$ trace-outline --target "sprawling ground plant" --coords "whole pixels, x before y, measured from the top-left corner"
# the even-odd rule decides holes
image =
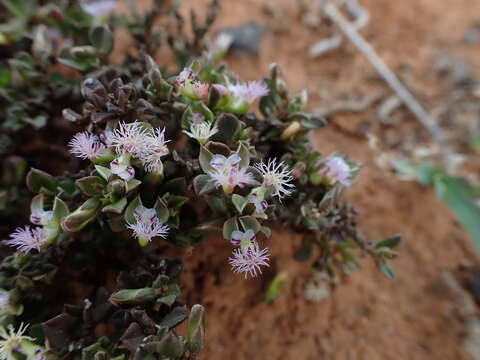
[[[303,236],[302,244],[295,256],[299,261],[313,258],[312,267],[330,277],[347,273],[358,266],[354,248],[371,255],[380,269],[389,277],[394,275],[387,261],[395,257],[393,249],[399,242],[397,236],[369,243],[356,228],[355,209],[341,200],[342,192],[354,183],[360,166],[339,152],[323,156],[311,147],[309,133],[325,124],[324,120],[305,112],[307,93],[290,94],[277,66],[273,64],[263,79],[244,82],[219,62],[229,43],[221,38],[206,48],[202,40],[216,14],[214,1],[203,26],[192,16],[194,39],[184,35],[180,26],[167,38],[180,68],[169,71],[167,66],[159,67],[153,58],[154,50],[149,41],[154,41],[153,18],[161,12],[158,1],[150,12],[120,21],[132,32],[137,53],[126,55],[121,66],[109,65],[107,56],[113,46],[113,35],[106,24],[91,27],[88,40],[91,45],[71,48],[63,54],[62,62],[82,73],[79,102],[64,102],[63,122],[79,130],[64,145],[71,158],[68,171],[55,176],[34,167],[28,172],[26,184],[34,196],[31,202],[30,223],[13,231],[4,243],[17,251],[0,263],[0,359],[192,359],[203,345],[203,307],[195,304],[189,311],[180,298],[180,288],[176,280],[181,268],[181,260],[162,258],[166,244],[189,248],[209,239],[212,234],[220,233],[231,248],[231,256],[224,259],[225,267],[244,278],[257,278],[270,264],[269,246],[272,226],[283,223]],[[178,336],[174,328],[188,317],[186,337]],[[87,1],[86,10],[91,12],[95,2]]]

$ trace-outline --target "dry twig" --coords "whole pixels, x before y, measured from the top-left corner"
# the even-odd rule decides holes
[[[359,34],[357,30],[345,17],[339,10],[337,6],[330,0],[328,0],[323,9],[326,16],[339,27],[342,32],[367,59],[372,65],[384,80],[393,90],[419,121],[429,132],[434,140],[439,146],[445,158],[448,158],[452,152],[442,138],[440,129],[437,125],[426,112],[423,107],[411,93],[400,81],[398,78],[378,55],[370,44]]]

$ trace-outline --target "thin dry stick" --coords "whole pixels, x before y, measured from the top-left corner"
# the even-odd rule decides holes
[[[450,153],[450,149],[443,141],[440,128],[432,120],[421,105],[404,85],[400,81],[397,77],[377,54],[373,48],[358,32],[355,28],[343,15],[334,4],[329,2],[324,7],[324,11],[331,21],[335,23],[345,35],[368,60],[390,87],[395,91],[398,96],[422,124],[430,133],[432,137],[439,145],[443,155],[447,158]]]

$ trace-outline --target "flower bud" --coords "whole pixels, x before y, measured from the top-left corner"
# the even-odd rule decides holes
[[[142,304],[146,302],[151,302],[155,300],[161,293],[162,289],[148,288],[142,288],[140,289],[124,289],[117,291],[111,295],[109,300],[112,304],[117,305],[123,305]]]
[[[196,354],[202,349],[204,341],[204,308],[202,305],[196,304],[191,309],[187,324],[187,332],[186,345],[191,353]]]
[[[75,57],[82,58],[86,58],[93,57],[97,55],[97,49],[92,46],[84,45],[86,46],[77,46],[72,48],[71,50],[71,54]]]
[[[299,122],[295,121],[296,122],[292,122],[282,133],[280,137],[281,140],[285,141],[290,138],[294,136],[297,132],[301,130],[302,126]]]

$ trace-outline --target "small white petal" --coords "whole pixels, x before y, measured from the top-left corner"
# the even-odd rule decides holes
[[[258,163],[254,165],[261,173],[264,179],[264,185],[267,187],[273,187],[275,191],[274,195],[281,199],[286,196],[288,196],[292,193],[294,186],[291,182],[294,179],[291,175],[292,172],[282,161],[277,164],[276,159],[269,159],[268,163]]]

